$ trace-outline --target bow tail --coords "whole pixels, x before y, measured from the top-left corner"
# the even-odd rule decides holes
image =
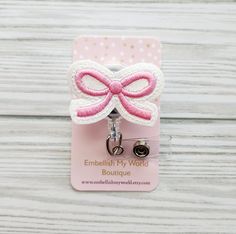
[[[127,100],[123,94],[120,94],[119,97],[119,99],[122,105],[128,113],[137,117],[147,120],[151,120],[152,116],[152,113],[150,111],[146,110],[144,110],[136,106]]]
[[[100,102],[95,104],[89,105],[91,106],[82,107],[78,109],[77,110],[77,117],[86,117],[93,116],[100,112],[107,106],[110,101],[112,97],[112,96],[109,92],[104,99]]]

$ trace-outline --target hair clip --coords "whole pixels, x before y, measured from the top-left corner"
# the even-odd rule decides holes
[[[77,124],[89,124],[94,123],[106,118],[108,119],[109,133],[106,140],[106,146],[107,150],[110,155],[118,155],[122,154],[124,150],[122,146],[122,134],[119,129],[119,122],[124,119],[133,123],[146,126],[153,126],[157,119],[158,115],[158,110],[157,106],[154,102],[160,95],[164,85],[164,79],[161,70],[155,65],[148,63],[139,63],[125,67],[118,65],[112,65],[105,66],[89,60],[80,60],[75,62],[70,66],[68,76],[72,94],[72,99],[70,105],[70,114],[73,122]],[[135,148],[140,149],[150,150],[145,144],[140,148],[140,143]],[[135,155],[139,155],[135,149]]]

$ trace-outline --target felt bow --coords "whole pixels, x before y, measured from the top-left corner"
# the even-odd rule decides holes
[[[115,107],[122,117],[132,122],[144,125],[153,125],[158,115],[158,110],[156,104],[150,102],[159,96],[163,87],[164,81],[162,73],[159,68],[158,68],[152,64],[142,63],[137,64],[127,67],[116,72],[113,72],[104,66],[89,60],[84,60],[73,63],[69,70],[69,77],[74,97],[71,102],[70,109],[72,120],[79,124],[86,124],[96,122],[106,117]]]

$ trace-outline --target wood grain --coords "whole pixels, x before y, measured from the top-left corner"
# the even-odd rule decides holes
[[[236,233],[236,89],[236,75],[235,71],[236,51],[236,8],[235,1],[201,0],[198,5],[191,0],[155,1],[128,0],[112,1],[107,0],[77,1],[52,0],[48,1],[0,0],[0,234],[40,233],[38,234],[108,233]],[[161,183],[157,190],[149,193],[101,192],[76,192],[71,188],[69,179],[70,169],[70,155],[71,127],[68,115],[69,96],[66,78],[67,68],[71,62],[71,53],[72,41],[78,34],[137,35],[151,35],[160,37],[163,43],[163,60],[162,67],[166,77],[165,93],[162,97],[162,107],[161,134],[162,138],[173,136],[171,148],[173,154],[165,154],[170,149],[162,145],[162,154],[160,158],[160,173]]]
[[[231,4],[160,4],[153,2],[146,3],[136,2],[106,3],[102,2],[50,1],[16,1],[10,2],[0,1],[1,12],[0,19],[0,51],[1,55],[0,62],[1,75],[0,82],[0,115],[33,115],[68,116],[68,108],[69,96],[66,78],[66,72],[71,60],[71,54],[72,40],[80,33],[119,34],[134,34],[159,36],[163,43],[163,70],[167,80],[164,94],[162,100],[162,116],[172,118],[212,118],[223,119],[227,118],[236,119],[236,86],[235,71],[236,33],[235,29],[236,15],[236,6]]]
[[[1,117],[0,122],[1,133],[0,141],[1,147],[0,156],[0,229],[3,234],[6,229],[11,233],[100,233],[150,233],[167,232],[172,233],[176,232],[185,233],[196,232],[203,233],[234,233],[236,226],[236,209],[235,205],[236,199],[235,181],[236,177],[236,160],[235,156],[236,150],[236,129],[235,122],[231,121],[162,120],[162,136],[173,135],[171,155],[161,155],[160,160],[160,170],[161,184],[156,191],[149,193],[138,193],[107,192],[95,193],[77,192],[71,189],[69,180],[70,130],[70,122],[69,118],[15,117],[7,118]]]

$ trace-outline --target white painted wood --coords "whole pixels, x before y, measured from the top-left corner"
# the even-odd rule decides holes
[[[156,233],[160,232],[179,233],[235,233],[236,223],[236,192],[235,188],[236,170],[236,126],[234,121],[218,121],[162,120],[162,136],[173,135],[173,154],[160,157],[160,171],[161,183],[157,190],[149,193],[105,192],[76,192],[70,186],[69,176],[70,166],[70,120],[66,118],[45,118],[37,117],[33,118],[17,117],[5,118],[1,117],[0,122],[1,133],[0,140],[0,192],[1,196],[0,205],[0,233],[7,231],[11,233],[94,233]]]
[[[0,1],[1,12],[0,17],[0,65],[1,72],[0,83],[0,115],[31,115],[68,116],[68,109],[69,95],[65,75],[68,67],[71,62],[71,53],[72,41],[79,33],[120,34],[134,34],[159,36],[163,43],[163,69],[167,80],[164,94],[162,98],[162,117],[214,118],[221,119],[227,118],[236,119],[236,81],[235,76],[236,34],[235,30],[236,8],[234,4],[159,4],[152,2],[131,2],[112,3],[96,2],[56,1],[15,1],[11,2],[5,1]]]
[[[200,5],[188,0],[180,1],[143,1],[139,0],[103,1],[68,1],[58,0],[46,1],[0,0],[0,234],[39,233],[71,234],[84,233],[236,233],[236,107],[236,78],[235,73],[236,43],[236,6],[234,1],[202,0]],[[164,94],[162,98],[162,137],[172,135],[172,154],[163,154],[160,158],[160,171],[161,183],[158,189],[150,193],[84,192],[76,192],[71,188],[69,179],[70,169],[70,122],[68,115],[69,95],[65,75],[71,60],[71,52],[72,40],[79,34],[92,34],[150,35],[159,36],[163,43],[163,69],[167,80]],[[163,146],[161,151],[167,151]]]

